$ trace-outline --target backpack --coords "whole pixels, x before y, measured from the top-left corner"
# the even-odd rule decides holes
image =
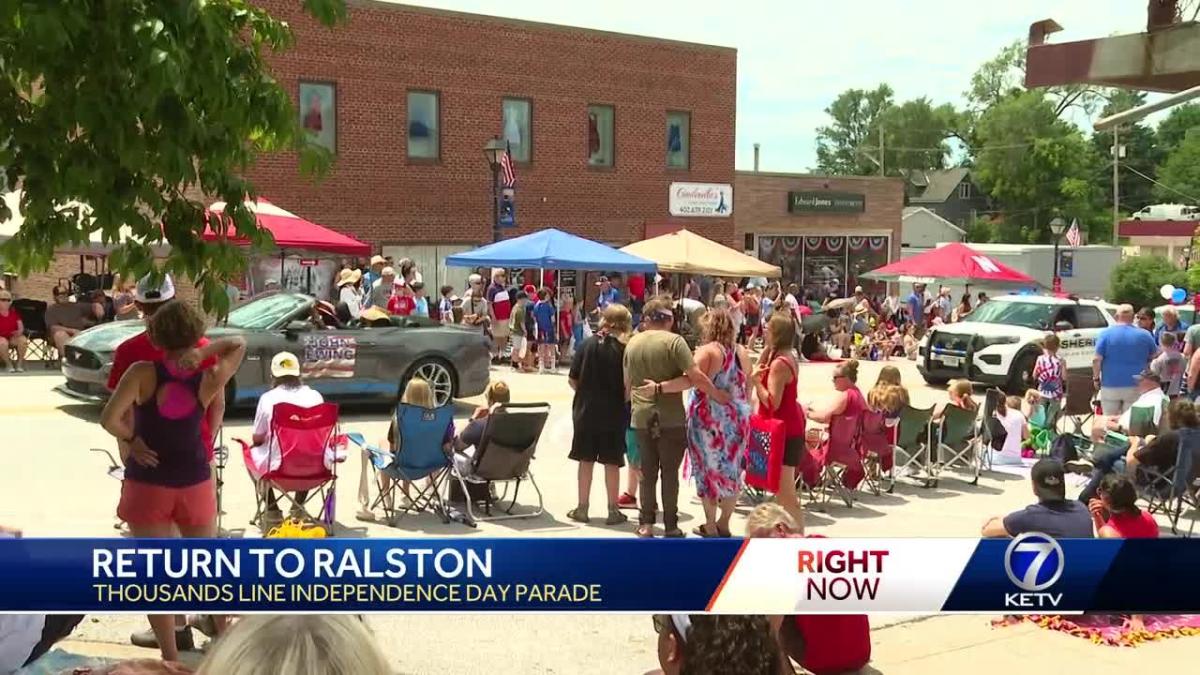
[[[1060,434],[1052,441],[1049,452],[1051,457],[1065,463],[1065,462],[1077,460],[1079,457],[1075,437],[1068,434]]]

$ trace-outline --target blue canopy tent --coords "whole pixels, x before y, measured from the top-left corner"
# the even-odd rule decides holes
[[[550,228],[537,232],[487,245],[477,249],[446,257],[445,265],[449,267],[483,267],[536,268],[554,270],[605,271],[635,273],[654,273],[657,267],[655,262],[630,254],[609,246],[555,229]]]

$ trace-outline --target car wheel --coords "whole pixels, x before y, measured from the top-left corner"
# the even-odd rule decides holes
[[[408,382],[415,377],[419,377],[428,382],[433,392],[435,404],[439,407],[451,403],[454,397],[456,388],[456,379],[450,365],[441,359],[431,358],[426,358],[418,361],[410,368],[401,386],[401,395]]]
[[[947,384],[949,380],[947,378],[930,376],[925,376],[925,380],[928,385],[937,386],[943,386]]]
[[[1007,386],[1008,394],[1021,396],[1030,388],[1032,380],[1032,372],[1038,355],[1033,352],[1027,352],[1016,357],[1010,371]]]

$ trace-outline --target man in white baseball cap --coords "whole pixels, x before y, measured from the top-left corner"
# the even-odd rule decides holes
[[[320,393],[304,384],[301,378],[301,363],[295,354],[286,351],[277,353],[272,359],[270,369],[274,386],[259,398],[253,426],[251,455],[252,463],[247,468],[257,481],[268,471],[276,469],[281,465],[281,453],[270,432],[273,410],[278,403],[287,403],[307,408],[322,404],[324,400]],[[282,519],[282,514],[278,506],[276,496],[270,488],[263,488],[267,507],[263,520],[269,523],[279,523]],[[302,502],[305,495],[297,492],[297,502]],[[331,461],[329,448],[326,458],[327,464]],[[297,511],[300,507],[294,507],[293,512]]]

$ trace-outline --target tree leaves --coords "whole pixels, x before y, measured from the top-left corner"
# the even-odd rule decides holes
[[[10,188],[21,187],[22,228],[0,251],[18,275],[45,268],[57,246],[85,242],[95,232],[108,242],[120,241],[111,258],[112,267],[137,276],[154,268],[154,251],[166,249],[162,269],[199,281],[206,310],[225,311],[224,280],[245,270],[246,250],[203,240],[204,212],[198,193],[227,201],[238,232],[262,247],[272,243],[241,203],[255,191],[241,176],[261,152],[289,149],[299,151],[302,170],[320,174],[333,158],[309,147],[290,98],[269,74],[264,55],[293,43],[289,27],[249,0],[219,0],[171,2],[114,2],[103,0],[74,0],[68,3],[0,2],[0,128],[10,135],[0,146],[0,159]],[[327,25],[345,18],[345,0],[304,0],[308,12]]]

